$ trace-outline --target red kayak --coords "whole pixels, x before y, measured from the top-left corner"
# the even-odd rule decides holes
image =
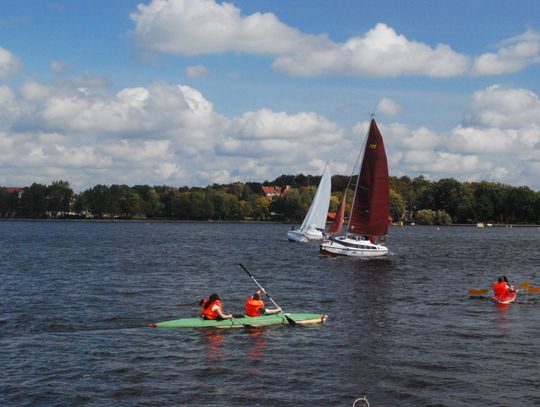
[[[493,301],[499,304],[509,304],[515,301],[517,297],[517,296],[516,292],[511,291],[513,292],[508,292],[503,295],[499,296],[494,295],[491,298]]]

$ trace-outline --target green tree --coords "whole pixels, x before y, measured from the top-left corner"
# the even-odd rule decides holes
[[[249,200],[252,209],[251,216],[258,220],[267,220],[270,218],[271,206],[271,202],[269,198],[265,196],[258,196],[252,195]]]
[[[452,219],[449,214],[444,211],[440,210],[439,211],[435,211],[433,215],[433,224],[438,225],[448,225],[452,224]]]
[[[434,213],[435,212],[430,209],[421,209],[423,210],[419,210],[416,214],[416,222],[421,225],[433,225],[434,221]]]
[[[146,217],[151,218],[155,218],[162,209],[163,205],[160,201],[160,197],[154,188],[150,188],[147,195],[143,205],[144,209],[144,213]]]
[[[85,205],[85,210],[89,211],[92,215],[96,217],[101,218],[108,212],[110,205],[111,196],[109,187],[105,185],[99,184],[87,190],[82,193],[82,200]]]
[[[27,216],[34,218],[41,218],[46,216],[47,206],[47,186],[42,184],[34,183],[23,191],[21,199],[22,213]]]
[[[60,180],[58,181],[54,181],[47,189],[47,203],[48,209],[51,214],[51,216],[56,217],[63,212],[64,215],[70,211],[70,207],[74,194],[72,189],[67,181]]]
[[[532,223],[535,217],[536,195],[529,187],[519,187],[512,189],[508,197],[509,204],[513,209],[511,218],[513,223]]]
[[[303,219],[305,212],[304,206],[302,202],[302,198],[299,190],[295,188],[291,188],[285,195],[281,197],[277,197],[272,200],[270,206],[271,211],[284,219],[298,221],[299,219]]]
[[[126,191],[120,200],[120,208],[122,216],[128,218],[139,217],[142,213],[143,209],[143,202],[141,198],[137,192],[131,189]]]
[[[431,182],[422,176],[418,176],[411,181],[411,189],[408,193],[403,195],[406,205],[407,217],[412,218],[417,210],[417,208],[434,208],[434,200]]]
[[[394,221],[401,219],[404,214],[405,210],[405,203],[402,196],[397,192],[392,189],[390,191],[390,212]]]
[[[124,184],[120,185],[116,184],[112,184],[109,189],[110,193],[110,199],[108,202],[108,206],[107,211],[111,218],[115,218],[120,215],[125,215],[125,203],[128,194],[130,190],[129,186]]]
[[[8,215],[11,211],[11,195],[5,187],[0,187],[0,217],[4,217]]]
[[[467,182],[462,185],[462,198],[458,205],[456,212],[456,223],[476,223],[477,216],[474,209],[475,201],[475,184],[469,183]]]
[[[457,210],[462,198],[462,186],[457,180],[450,178],[444,178],[433,184],[432,191],[433,189],[434,207],[435,210],[443,210],[449,214],[452,218],[456,217],[458,211]]]

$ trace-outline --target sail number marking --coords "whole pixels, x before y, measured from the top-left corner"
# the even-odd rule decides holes
[[[377,146],[376,144],[369,144],[369,145],[368,147],[373,150],[375,150]]]

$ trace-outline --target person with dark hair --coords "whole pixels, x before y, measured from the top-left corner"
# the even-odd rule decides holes
[[[496,297],[503,297],[507,295],[511,292],[515,291],[514,287],[509,284],[507,279],[506,276],[499,276],[497,282],[494,283],[492,287]]]
[[[201,318],[209,320],[219,320],[230,319],[234,316],[223,312],[223,308],[219,294],[214,293],[207,299],[202,299],[199,304],[202,307],[201,312]]]
[[[262,315],[266,315],[273,314],[280,312],[282,310],[279,308],[273,309],[269,309],[265,308],[265,303],[260,299],[261,290],[259,290],[256,292],[246,300],[245,307],[245,315],[252,317],[257,317]]]

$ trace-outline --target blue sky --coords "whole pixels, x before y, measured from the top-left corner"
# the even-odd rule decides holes
[[[485,180],[540,189],[540,82],[540,6],[536,0],[513,1],[491,0],[390,1],[246,0],[225,3],[212,0],[78,0],[62,1],[3,0],[0,6],[0,185],[15,186],[65,179],[78,191],[100,183],[203,186],[214,183],[270,180],[282,174],[320,174],[328,161],[334,174],[349,174],[361,148],[370,114],[374,112],[386,142],[391,175],[425,176],[433,181],[450,176],[464,182]]]

